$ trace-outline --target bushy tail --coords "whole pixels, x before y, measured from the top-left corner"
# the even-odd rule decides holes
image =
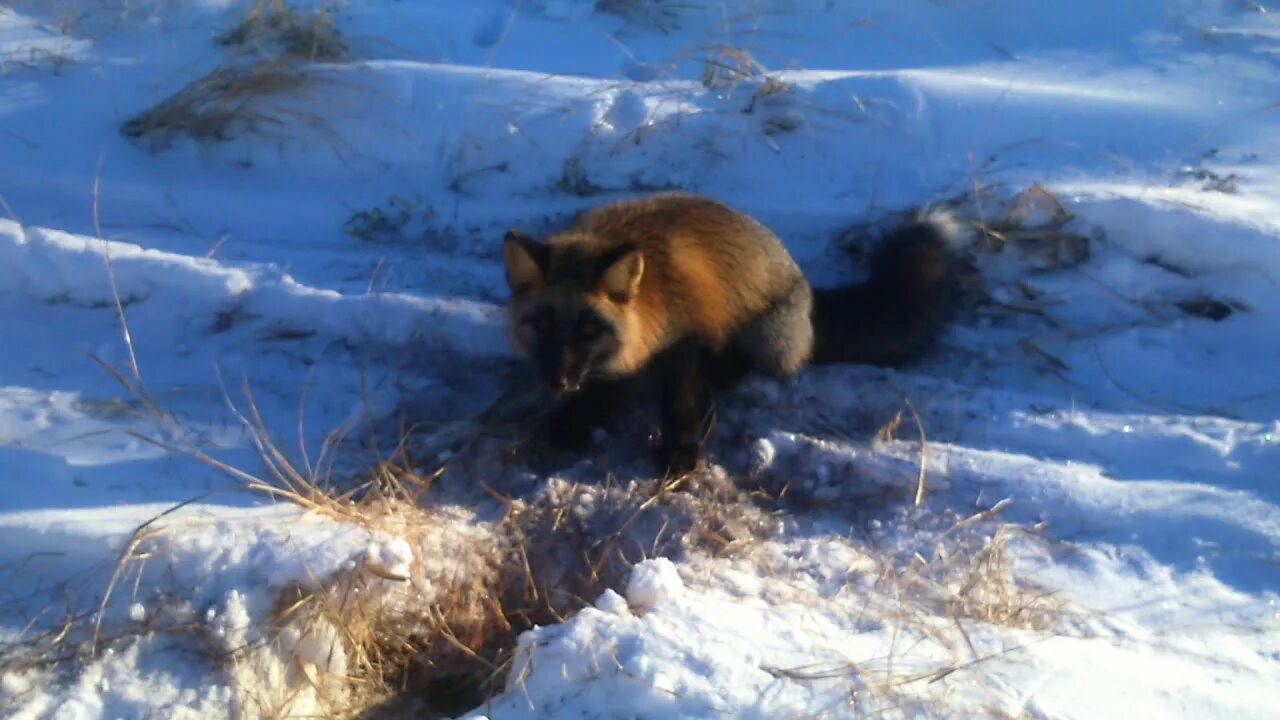
[[[828,289],[814,289],[813,321],[815,334],[813,363],[864,363],[890,367],[902,365],[918,358],[931,348],[941,334],[957,299],[960,262],[954,246],[962,232],[957,222],[949,216],[936,213],[919,217],[889,234],[872,256],[869,279],[862,284]]]

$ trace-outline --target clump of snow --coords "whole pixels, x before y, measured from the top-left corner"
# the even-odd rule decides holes
[[[371,544],[366,552],[365,563],[372,566],[376,572],[385,576],[409,578],[412,574],[412,565],[415,555],[412,547],[405,538],[396,537],[386,539],[382,542]]]
[[[248,634],[254,629],[250,610],[247,604],[245,594],[239,589],[233,589],[228,592],[223,600],[215,606],[211,606],[205,613],[212,633],[223,640],[227,647],[246,646],[252,638]]]
[[[686,590],[676,567],[669,559],[662,557],[643,561],[634,566],[626,590],[627,603],[634,609],[642,611],[651,609],[659,604],[671,599],[677,598]]]
[[[766,472],[772,467],[777,455],[776,445],[767,438],[757,438],[750,446],[748,463],[749,471],[752,476],[758,476]]]

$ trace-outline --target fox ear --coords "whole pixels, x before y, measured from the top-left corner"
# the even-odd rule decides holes
[[[638,247],[628,245],[617,249],[606,257],[604,267],[597,283],[597,291],[606,295],[615,302],[626,303],[633,299],[638,292],[644,269],[644,258]]]
[[[549,250],[548,246],[519,231],[511,230],[506,233],[504,240],[504,256],[507,282],[512,292],[518,296],[537,290],[544,285],[546,269],[549,258]]]

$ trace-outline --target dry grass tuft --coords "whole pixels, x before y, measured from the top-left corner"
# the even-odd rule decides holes
[[[711,89],[722,89],[736,87],[744,82],[766,78],[768,72],[766,67],[755,59],[748,50],[728,45],[719,45],[710,50],[705,61],[701,81],[704,87]]]
[[[367,557],[360,567],[330,579],[317,589],[295,584],[280,597],[271,630],[277,646],[292,654],[303,670],[305,685],[322,691],[320,705],[326,717],[356,717],[403,694],[430,713],[456,713],[477,705],[501,679],[500,669],[505,652],[514,645],[515,628],[501,605],[503,543],[490,529],[451,518],[442,513],[410,509],[398,500],[382,507],[383,517],[368,509],[366,517],[384,522],[395,517],[400,537],[412,546],[415,558],[407,575]]]
[[[1005,206],[1002,219],[989,223],[980,221],[977,225],[992,250],[999,251],[1011,245],[1040,268],[1053,270],[1076,267],[1090,258],[1090,238],[1067,230],[1067,226],[1076,218],[1059,197],[1044,187],[1037,184],[1014,196]]]
[[[347,427],[331,434],[313,459],[304,450],[290,454],[271,436],[246,386],[244,406],[227,402],[258,449],[266,473],[233,472],[248,489],[291,502],[309,511],[364,528],[405,548],[405,556],[393,564],[371,550],[352,569],[291,586],[280,595],[262,641],[236,649],[225,659],[242,702],[267,717],[319,712],[325,717],[357,717],[412,687],[428,713],[450,713],[476,705],[499,675],[498,668],[517,631],[500,602],[511,572],[507,544],[497,525],[482,522],[459,508],[432,508],[424,501],[439,473],[422,475],[398,460],[379,463],[352,484],[335,479],[334,461],[349,433]],[[441,694],[453,702],[438,705]]]
[[[805,114],[794,106],[807,106],[807,102],[797,102],[794,84],[781,79],[777,74],[772,73],[746,49],[730,45],[721,44],[710,48],[704,61],[701,81],[704,87],[727,94],[749,93],[741,112],[745,114],[759,114],[760,131],[766,142],[777,152],[781,149],[772,137],[798,131],[808,123]]]
[[[229,64],[219,67],[188,85],[150,109],[124,122],[120,131],[130,139],[150,138],[163,147],[178,137],[187,137],[200,141],[225,141],[242,132],[260,132],[268,128],[285,126],[284,109],[271,101],[300,94],[314,78],[298,63],[281,60],[263,60],[244,65]]]
[[[337,27],[332,16],[327,12],[295,13],[281,0],[275,0],[269,4],[265,0],[261,0],[243,21],[216,40],[220,46],[242,52],[247,51],[265,57],[284,57],[309,61],[335,62],[346,59],[351,51]]]
[[[1038,269],[1053,270],[1075,267],[1089,259],[1094,239],[1071,230],[1076,217],[1064,201],[1044,186],[1036,184],[1013,194],[1002,184],[985,184],[975,178],[971,186],[961,192],[933,204],[931,208],[948,210],[964,225],[975,232],[984,241],[968,248],[972,254],[1014,251]],[[915,214],[918,210],[894,211],[872,207],[882,218],[877,221],[866,221],[852,224],[834,233],[833,242],[838,247],[855,253],[863,250],[867,240],[877,235],[876,229]]]
[[[289,120],[300,120],[304,125],[326,129],[328,124],[321,118],[303,116],[288,107],[286,100],[297,97],[319,80],[311,64],[344,60],[350,51],[328,12],[295,13],[281,0],[260,0],[244,21],[216,40],[233,55],[228,61],[169,96],[155,106],[123,122],[120,132],[130,139],[148,138],[162,148],[180,136],[200,141],[225,141],[241,133],[270,133],[271,128],[284,128]],[[288,139],[290,133],[281,130],[280,139]]]
[[[1066,604],[1053,593],[1018,580],[1015,576],[1012,559],[1013,545],[1021,538],[1036,535],[1038,528],[1029,529],[1013,524],[990,525],[1011,502],[1006,499],[985,511],[957,520],[926,543],[927,550],[918,550],[907,556],[884,555],[880,581],[905,608],[915,608],[916,618],[947,618],[960,628],[960,621],[974,621],[1022,630],[1045,632],[1060,629],[1072,615]]]
[[[975,180],[973,186],[963,193],[940,204],[952,210],[977,232],[984,242],[972,250],[999,253],[1009,250],[1017,252],[1022,259],[1037,270],[1055,270],[1073,268],[1087,261],[1091,255],[1093,239],[1073,231],[1070,227],[1076,218],[1064,201],[1050,190],[1037,183],[1017,193],[1009,194],[999,185],[984,185]]]
[[[764,669],[777,677],[800,682],[839,679],[849,682],[849,694],[861,715],[950,716],[956,709],[947,699],[954,691],[1000,696],[1000,691],[990,686],[984,668],[1001,661],[1010,662],[1029,646],[1071,633],[1082,613],[1051,593],[1015,578],[1014,561],[1016,543],[1037,537],[1039,531],[997,521],[1000,513],[1010,504],[1007,499],[986,510],[961,519],[951,514],[918,516],[898,529],[921,533],[917,539],[890,543],[890,548],[867,547],[863,552],[866,562],[850,572],[860,580],[844,588],[837,597],[859,618],[889,631],[888,651],[861,659],[800,667]],[[975,718],[1004,718],[998,703],[970,713]],[[959,684],[934,689],[930,686],[946,681]],[[993,626],[1013,631],[992,633]],[[941,658],[928,648],[942,649]]]
[[[60,619],[52,620],[56,610],[51,604],[31,619],[15,639],[0,642],[0,676],[11,673],[15,675],[45,671],[57,672],[95,661],[107,654],[144,638],[160,634],[193,638],[197,646],[207,646],[208,629],[196,621],[180,600],[163,593],[156,593],[157,602],[141,616],[132,615],[127,622],[106,624],[107,611],[114,597],[126,595],[134,602],[139,597],[145,568],[169,532],[161,520],[201,498],[197,497],[178,503],[141,524],[129,535],[117,557],[102,597],[95,610],[75,609],[68,587],[58,591],[67,597]]]

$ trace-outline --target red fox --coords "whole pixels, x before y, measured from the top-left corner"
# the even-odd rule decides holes
[[[915,359],[930,347],[939,333],[954,285],[954,257],[947,223],[924,216],[892,233],[871,259],[870,278],[863,284],[815,291],[776,235],[748,215],[705,197],[667,192],[643,199],[616,202],[587,212],[572,228],[543,242],[512,229],[503,240],[506,276],[512,294],[507,310],[509,336],[516,352],[533,361],[545,386],[564,397],[547,428],[553,443],[563,447],[582,443],[613,405],[611,396],[620,381],[642,375],[652,376],[661,386],[661,433],[657,461],[667,474],[684,475],[702,460],[702,445],[709,434],[713,393],[752,373],[789,379],[810,363],[857,362],[894,366]]]

